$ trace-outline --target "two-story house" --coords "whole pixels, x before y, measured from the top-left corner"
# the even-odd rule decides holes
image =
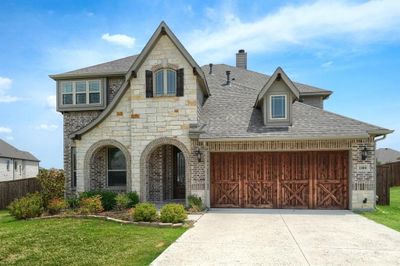
[[[174,200],[184,200],[191,194],[199,195],[209,207],[349,209],[364,209],[373,208],[375,204],[375,142],[393,131],[328,112],[323,109],[324,102],[332,92],[292,81],[279,66],[271,76],[247,70],[247,53],[240,49],[236,55],[236,66],[221,64],[211,64],[200,67],[163,21],[156,30],[140,54],[105,63],[51,76],[57,83],[57,110],[64,115],[64,165],[66,173],[66,189],[68,194],[94,189],[107,189],[117,191],[138,191],[142,201],[160,202]]]
[[[28,178],[33,178],[37,176],[39,172],[39,160],[34,156],[30,153],[26,151],[22,151],[1,139],[0,140],[0,182],[5,181],[9,181]]]

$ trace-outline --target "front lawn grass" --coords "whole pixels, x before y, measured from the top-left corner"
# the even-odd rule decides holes
[[[360,213],[364,216],[379,223],[383,224],[395,230],[400,231],[400,186],[396,187],[392,187],[390,191],[390,205],[386,206],[380,205],[377,206],[375,211],[371,212],[366,212]]]
[[[0,211],[0,265],[149,265],[155,258],[184,232],[187,228],[162,228],[144,227],[133,225],[122,225],[113,222],[93,219],[73,219],[69,218],[41,220],[16,220],[9,215],[7,211]]]

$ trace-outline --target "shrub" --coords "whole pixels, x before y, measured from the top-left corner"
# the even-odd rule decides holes
[[[128,208],[132,208],[136,206],[139,202],[139,194],[138,196],[137,192],[128,192],[127,195],[129,197],[130,201],[128,207]]]
[[[82,214],[95,214],[103,211],[102,201],[101,200],[101,196],[97,195],[92,197],[83,198],[80,200],[80,204],[79,213]]]
[[[195,195],[190,195],[188,198],[189,210],[195,212],[199,212],[204,210],[204,203],[203,205],[201,197],[199,197]]]
[[[113,209],[116,205],[116,199],[117,193],[112,191],[100,190],[92,190],[90,191],[84,192],[80,194],[80,198],[86,198],[96,196],[100,196],[101,198],[102,205],[105,211],[108,211]]]
[[[54,198],[49,201],[47,208],[50,214],[57,214],[64,210],[68,209],[69,205],[67,201],[63,199],[58,198]]]
[[[50,200],[54,198],[62,198],[64,195],[64,190],[65,178],[63,170],[51,169],[49,170],[45,169],[41,169],[37,177],[39,181],[41,188],[41,192],[43,200],[43,204],[46,209]]]
[[[128,208],[129,208],[130,201],[131,201],[127,194],[123,193],[120,193],[122,194],[118,194],[115,198],[116,202],[116,209],[118,210],[122,210]]]
[[[66,200],[69,206],[69,208],[73,209],[77,209],[79,207],[79,203],[80,201],[78,197],[76,196],[70,196],[69,198],[68,196]]]
[[[167,204],[162,207],[160,214],[160,219],[162,222],[169,223],[177,223],[184,222],[184,221],[187,217],[187,215],[183,205],[179,204],[175,204],[173,203],[171,204]]]
[[[40,193],[37,192],[32,194],[27,194],[26,196],[19,199],[14,200],[8,207],[9,210],[11,215],[18,219],[24,219],[36,217],[40,216],[43,212],[43,202],[42,197]]]
[[[155,221],[157,218],[157,210],[154,204],[148,203],[141,203],[137,204],[133,212],[133,217],[134,221],[143,221],[148,222]]]

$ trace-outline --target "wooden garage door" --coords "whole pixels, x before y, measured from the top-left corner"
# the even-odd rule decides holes
[[[321,152],[276,152],[264,153],[258,152],[224,153],[211,153],[211,207],[275,208],[305,208],[328,209],[346,209],[348,205],[348,151],[325,151]]]

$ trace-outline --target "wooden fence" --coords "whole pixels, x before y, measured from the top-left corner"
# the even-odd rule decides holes
[[[0,182],[0,209],[3,209],[7,207],[14,199],[22,197],[29,193],[40,191],[40,186],[37,178],[29,178],[27,179],[23,179],[10,181]]]
[[[400,162],[393,162],[395,163],[390,163],[379,165],[377,166],[376,187],[376,192],[379,198],[378,200],[378,204],[383,205],[390,205],[390,187],[396,186],[400,186]]]
[[[378,200],[377,204],[382,205],[390,205],[390,186],[391,180],[389,174],[389,167],[384,165],[381,165],[377,167],[376,180],[376,193],[378,197]]]

